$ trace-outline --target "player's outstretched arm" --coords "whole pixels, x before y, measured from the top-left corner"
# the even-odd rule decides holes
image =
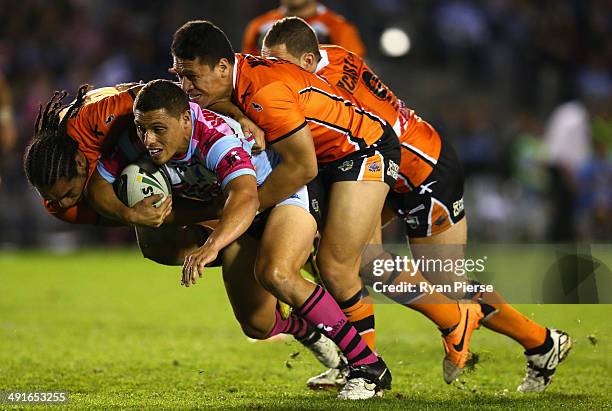
[[[282,160],[280,164],[275,167],[259,190],[260,210],[264,210],[284,200],[293,194],[316,177],[318,173],[318,169],[316,155],[312,136],[308,126],[305,126],[296,132],[280,141],[274,143],[273,148],[280,156]]]
[[[237,177],[228,182],[225,188],[227,197],[219,223],[203,245],[193,253],[187,256],[183,266],[181,283],[186,286],[196,283],[197,278],[202,276],[205,265],[213,261],[217,258],[219,251],[226,247],[242,235],[252,223],[257,211],[259,204],[257,191],[256,178],[251,174]]]
[[[162,195],[154,195],[146,198],[130,208],[123,204],[116,195],[111,184],[102,177],[96,169],[86,188],[86,196],[92,206],[98,213],[107,218],[118,221],[126,225],[139,226],[159,227],[163,222],[172,209],[172,200],[170,195],[158,208],[152,205],[162,199]]]

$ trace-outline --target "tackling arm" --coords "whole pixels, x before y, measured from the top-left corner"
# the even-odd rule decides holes
[[[275,167],[259,190],[260,211],[267,209],[284,200],[293,194],[316,177],[318,173],[318,169],[316,156],[313,139],[309,127],[306,125],[288,137],[275,143],[273,147],[275,151],[279,154],[282,160],[280,164]]]

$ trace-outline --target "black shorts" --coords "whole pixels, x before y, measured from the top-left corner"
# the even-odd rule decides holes
[[[324,187],[327,191],[333,183],[343,181],[379,181],[384,182],[392,188],[395,184],[398,176],[401,154],[399,141],[397,136],[390,126],[386,124],[383,136],[375,143],[369,147],[350,154],[342,158],[327,164],[321,165],[319,169],[319,177]]]
[[[387,198],[386,205],[392,209],[395,214],[405,222],[406,235],[413,238],[427,237],[441,233],[464,218],[465,214],[463,201],[464,175],[463,169],[453,147],[443,139],[440,155],[432,171],[425,181],[408,193],[402,193],[390,192]]]

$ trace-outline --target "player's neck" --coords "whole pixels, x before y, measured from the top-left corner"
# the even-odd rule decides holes
[[[290,8],[288,7],[286,10],[286,16],[294,16],[299,17],[303,19],[314,17],[317,13],[317,9],[318,5],[317,2],[311,2],[302,7]]]

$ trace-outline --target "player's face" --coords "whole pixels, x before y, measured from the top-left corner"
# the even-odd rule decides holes
[[[279,59],[288,61],[301,67],[304,69],[313,73],[316,71],[317,61],[312,53],[305,53],[300,56],[295,56],[288,51],[285,44],[280,44],[267,48],[269,47],[263,46],[262,49],[262,56],[267,58],[270,57],[274,57]]]
[[[203,108],[206,108],[215,103],[224,100],[229,100],[232,90],[233,66],[224,58],[219,61],[216,66],[212,68],[205,64],[201,63],[199,57],[193,60],[181,59],[174,56],[173,69],[177,76],[182,89],[187,93],[191,101],[197,104]]]
[[[84,155],[81,151],[78,151],[76,159],[77,165],[77,176],[71,179],[63,178],[56,181],[56,183],[49,187],[39,188],[39,191],[43,198],[51,202],[53,206],[66,209],[76,205],[82,196],[87,179],[87,161]]]
[[[156,165],[162,165],[169,161],[173,156],[185,154],[188,149],[191,136],[191,116],[189,111],[186,111],[177,118],[168,113],[165,109],[158,109],[145,112],[138,110],[134,111],[134,120],[139,137],[148,151],[151,158]]]

